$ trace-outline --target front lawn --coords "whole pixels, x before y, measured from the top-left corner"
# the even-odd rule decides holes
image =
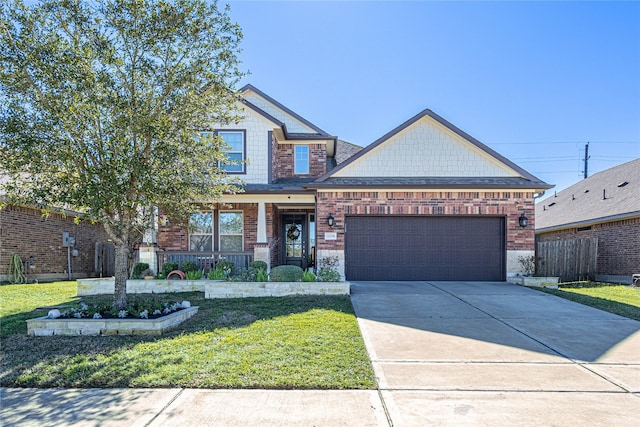
[[[640,321],[640,289],[622,285],[612,285],[604,283],[590,282],[585,283],[565,284],[560,284],[558,290],[535,288],[554,295],[609,312]]]
[[[31,337],[26,335],[25,319],[46,315],[46,311],[35,311],[36,307],[66,304],[77,301],[75,282],[61,282],[53,284],[0,286],[0,337],[2,348],[0,359],[0,387],[142,387],[329,389],[370,389],[376,386],[374,376],[349,298],[345,296],[312,296],[273,298],[218,299],[206,300],[201,292],[145,296],[163,301],[187,300],[199,308],[198,314],[181,325],[180,329],[160,337],[137,336]],[[103,303],[112,297],[83,297],[88,304]]]

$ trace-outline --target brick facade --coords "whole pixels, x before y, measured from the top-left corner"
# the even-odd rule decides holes
[[[640,272],[640,218],[629,219],[609,222],[580,228],[571,228],[563,230],[541,233],[536,236],[537,241],[542,242],[561,240],[568,240],[588,238],[598,238],[598,249],[596,274],[603,275],[612,275],[629,276]]]
[[[52,212],[47,218],[43,217],[40,210],[27,207],[7,206],[0,210],[0,281],[5,280],[5,276],[11,255],[16,252],[24,261],[33,255],[35,268],[28,271],[28,279],[49,280],[64,279],[68,277],[67,248],[62,246],[62,232],[67,231],[75,240],[79,255],[71,258],[71,269],[73,277],[95,277],[95,243],[100,242],[105,242],[109,239],[101,224],[93,224],[88,221],[79,221],[76,225],[74,217],[70,215],[64,216]]]
[[[325,250],[344,250],[344,234],[345,216],[350,215],[497,215],[506,217],[507,237],[506,247],[507,251],[534,250],[534,205],[532,192],[522,192],[320,192],[318,196],[317,228],[319,236],[323,236],[325,232],[337,232],[338,236],[336,241],[325,241],[321,238],[318,239],[318,248]],[[529,225],[525,228],[519,227],[518,218],[524,211],[529,220]],[[332,229],[323,219],[328,217],[331,212],[337,223]]]
[[[277,170],[276,175],[278,179],[289,178],[303,178],[318,177],[322,175],[326,172],[326,145],[322,144],[309,144],[309,174],[302,175],[294,174],[294,149],[295,145],[291,144],[279,144],[274,152],[274,169]]]

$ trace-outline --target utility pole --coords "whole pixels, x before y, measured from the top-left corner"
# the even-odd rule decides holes
[[[584,172],[583,170],[585,180],[588,176],[588,161],[590,157],[588,153],[589,147],[589,142],[587,142],[585,146],[584,168]]]

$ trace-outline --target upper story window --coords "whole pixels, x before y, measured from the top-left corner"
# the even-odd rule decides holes
[[[294,151],[294,174],[309,174],[309,147],[300,145],[301,146],[295,146]]]
[[[198,212],[190,215],[189,222],[189,251],[206,252],[213,251],[213,212]]]
[[[219,246],[221,252],[239,252],[243,251],[243,212],[220,212],[219,217]]]
[[[226,165],[221,164],[220,168],[230,173],[245,173],[245,131],[241,130],[235,131],[221,130],[216,132],[225,142],[228,146],[228,149],[224,151],[228,159],[234,163]]]

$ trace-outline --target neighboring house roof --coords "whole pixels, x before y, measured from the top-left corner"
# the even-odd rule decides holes
[[[536,204],[536,229],[537,233],[576,227],[640,216],[640,158],[615,167],[599,172]]]
[[[426,109],[389,132],[316,180],[307,188],[317,188],[339,186],[367,186],[437,188],[449,187],[464,188],[510,188],[542,190],[552,187],[483,144],[430,110]]]

